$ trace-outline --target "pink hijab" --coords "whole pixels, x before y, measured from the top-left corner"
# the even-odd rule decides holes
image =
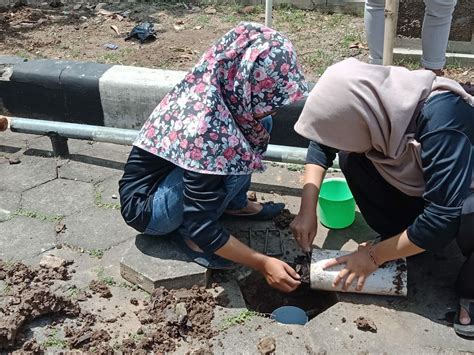
[[[264,170],[263,155],[267,148],[270,136],[259,120],[255,119],[253,114],[267,113],[282,106],[287,105],[302,99],[307,95],[307,87],[298,63],[293,45],[286,37],[272,29],[256,23],[242,22],[210,47],[195,66],[177,86],[160,102],[142,128],[134,145],[163,158],[185,169],[203,173],[225,175],[241,175]]]
[[[440,90],[451,91],[460,96],[472,106],[474,106],[474,98],[463,90],[457,82],[444,78],[438,78],[431,71],[423,70],[410,71],[401,67],[370,65],[351,58],[338,63],[328,68],[311,92],[300,117],[294,127],[296,132],[313,141],[344,151],[363,153],[368,157],[385,180],[406,194],[412,196],[421,196],[425,188],[420,157],[420,144],[414,138],[414,134],[407,131],[419,102],[427,98],[433,91]]]

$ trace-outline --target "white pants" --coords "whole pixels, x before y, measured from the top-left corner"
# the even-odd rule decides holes
[[[425,6],[425,13],[422,28],[422,56],[421,63],[423,67],[430,69],[439,69],[443,68],[446,61],[445,56],[451,24],[452,16],[457,0],[424,0]],[[370,62],[374,64],[382,64],[384,33],[384,0],[366,0],[364,17],[366,32],[370,55],[369,56]]]

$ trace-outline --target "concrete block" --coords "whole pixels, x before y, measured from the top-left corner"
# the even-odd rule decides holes
[[[126,225],[122,218],[119,210],[113,209],[94,207],[80,213],[69,216],[64,219],[62,223],[66,224],[66,230],[58,235],[60,241],[65,244],[77,248],[82,248],[86,250],[104,250],[108,249],[134,237],[137,231]]]
[[[0,223],[2,220],[2,216],[5,217],[10,215],[13,213],[19,208],[21,196],[19,193],[3,191],[0,191]]]
[[[153,110],[158,105],[161,100],[172,88],[184,78],[186,72],[125,66],[114,66],[104,73],[99,82],[100,93],[104,115],[104,126],[124,128],[140,128]]]
[[[4,164],[0,169],[0,180],[2,183],[1,189],[5,191],[21,192],[30,189],[35,186],[41,185],[48,181],[56,178],[56,161],[52,159],[37,158],[24,156],[20,156],[21,163],[12,165]]]
[[[58,170],[58,174],[60,178],[80,181],[85,182],[99,182],[118,174],[122,174],[121,170],[123,167],[123,163],[104,159],[87,156],[81,154],[72,156],[70,160],[61,162]]]
[[[474,54],[456,53],[452,53],[446,52],[446,64],[451,64],[468,68],[472,68],[474,65]],[[417,49],[398,48],[394,48],[394,59],[399,59],[408,58],[416,60],[420,59],[422,55],[422,51]]]
[[[447,47],[447,52],[454,53],[461,53],[474,54],[474,39],[471,41],[449,41]],[[395,40],[395,47],[397,47],[415,50],[422,50],[422,42],[420,38],[397,37]]]
[[[56,179],[47,183],[32,189],[23,194],[22,205],[23,209],[42,213],[48,215],[62,215],[67,216],[83,210],[93,208],[94,206],[94,190],[92,184],[78,181],[73,181],[62,179]]]
[[[55,244],[55,236],[54,223],[50,222],[41,221],[37,219],[22,217],[17,217],[2,223],[0,229],[0,259],[5,260],[22,260],[36,256],[54,248]]]
[[[162,286],[169,288],[189,288],[195,285],[206,285],[208,277],[208,270],[190,261],[188,257],[184,254],[170,241],[156,236],[138,235],[122,258],[120,265],[120,269],[122,277],[146,291],[151,293],[155,289]]]

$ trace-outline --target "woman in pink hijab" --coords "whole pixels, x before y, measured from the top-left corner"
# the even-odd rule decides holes
[[[263,156],[269,142],[272,125],[271,113],[278,108],[302,99],[307,95],[307,88],[299,66],[294,48],[288,39],[274,30],[256,23],[242,22],[211,46],[192,69],[157,106],[143,126],[135,142],[124,169],[124,174],[119,183],[122,216],[127,224],[139,231],[156,238],[165,238],[181,249],[191,261],[210,269],[224,269],[236,266],[232,262],[243,264],[261,272],[271,286],[286,292],[294,290],[300,283],[298,274],[286,263],[253,250],[234,237],[218,220],[224,213],[256,220],[270,220],[280,214],[285,204],[271,202],[259,203],[246,199],[252,173],[264,171]]]
[[[339,264],[346,265],[335,279],[333,286],[345,290],[355,281],[357,290],[361,290],[367,277],[385,262],[417,254],[427,250],[439,250],[455,239],[466,259],[456,280],[456,290],[460,298],[460,308],[455,324],[456,333],[474,337],[474,100],[457,82],[444,78],[437,78],[434,73],[425,70],[411,71],[404,68],[365,64],[354,59],[348,59],[331,66],[320,79],[310,94],[294,130],[311,141],[308,152],[301,208],[291,226],[298,242],[303,249],[310,250],[317,228],[316,212],[317,197],[325,173],[338,151],[340,165],[360,210],[370,227],[380,234],[383,241],[377,244],[367,243],[360,245],[357,252],[331,261],[327,267]]]

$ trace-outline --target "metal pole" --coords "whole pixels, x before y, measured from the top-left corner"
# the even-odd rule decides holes
[[[265,26],[270,27],[272,27],[272,14],[273,0],[266,0],[265,7]]]
[[[53,147],[58,155],[67,155],[67,138],[126,145],[132,145],[139,131],[135,130],[107,127],[42,120],[13,117],[10,120],[10,128],[12,132],[42,135],[46,135],[51,137],[53,142]],[[268,160],[287,163],[304,164],[306,160],[307,149],[305,148],[269,144],[264,157]],[[333,166],[339,168],[338,160],[336,159]],[[54,148],[55,142],[59,143],[58,149]]]
[[[399,0],[386,0],[384,13],[385,17],[384,36],[383,59],[383,65],[392,65],[393,61],[393,56],[394,40],[397,26],[398,14]]]

